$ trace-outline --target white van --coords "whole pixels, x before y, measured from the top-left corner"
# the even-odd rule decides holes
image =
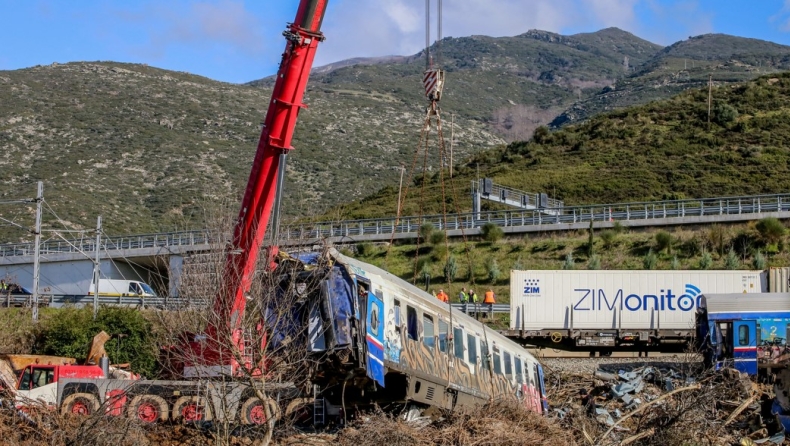
[[[110,296],[117,297],[121,296],[136,297],[157,297],[156,293],[149,285],[144,282],[131,280],[105,279],[99,280],[99,296]],[[89,293],[90,295],[94,294],[95,286],[91,282]]]

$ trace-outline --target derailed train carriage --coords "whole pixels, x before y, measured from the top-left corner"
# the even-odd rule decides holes
[[[435,407],[449,409],[509,398],[520,401],[530,410],[540,413],[548,411],[542,367],[536,359],[519,345],[407,282],[377,267],[342,255],[332,248],[320,251],[294,253],[280,264],[290,264],[292,268],[280,268],[279,293],[297,293],[301,295],[292,311],[292,318],[288,323],[271,321],[273,343],[301,335],[313,365],[310,378],[321,406],[314,409],[330,416],[341,416],[344,409],[409,404],[417,408]]]

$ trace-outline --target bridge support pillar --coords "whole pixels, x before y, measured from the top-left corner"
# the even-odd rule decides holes
[[[184,260],[183,256],[177,255],[169,255],[169,278],[168,295],[171,297],[179,297],[178,292],[180,286],[180,282],[183,271]]]

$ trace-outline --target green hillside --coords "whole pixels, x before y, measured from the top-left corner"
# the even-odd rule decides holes
[[[702,88],[711,80],[718,86],[749,80],[764,74],[790,69],[790,47],[761,40],[718,34],[707,34],[690,38],[673,44],[658,51],[640,65],[632,64],[632,74],[620,79],[610,87],[605,88],[593,95],[574,104],[550,123],[554,127],[579,122],[599,113],[668,97],[691,88]]]
[[[565,201],[566,205],[724,196],[782,192],[790,189],[790,72],[762,77],[742,84],[713,88],[711,122],[707,123],[708,89],[688,91],[670,99],[599,115],[581,124],[569,126],[553,132],[544,127],[536,131],[534,139],[483,152],[465,161],[454,180],[460,208],[470,210],[469,183],[477,176],[493,178],[496,183],[531,192],[548,192]],[[389,188],[367,199],[345,206],[337,213],[347,218],[362,218],[394,214],[397,190]],[[404,215],[419,213],[419,196],[425,194],[423,213],[440,213],[441,184],[438,173],[432,173],[425,189],[412,185]]]

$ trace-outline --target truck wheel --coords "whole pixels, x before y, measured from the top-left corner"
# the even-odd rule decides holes
[[[273,427],[274,423],[279,417],[280,414],[278,405],[273,401],[267,398],[262,401],[262,400],[256,397],[251,397],[242,404],[240,414],[240,420],[242,424],[249,425],[260,425],[267,424],[267,420],[266,411],[263,404],[267,405],[272,416],[271,420],[268,420],[270,427]]]
[[[177,399],[172,408],[172,420],[179,422],[190,422],[209,421],[213,419],[212,413],[207,403],[205,398],[194,396],[185,396]]]
[[[166,401],[161,397],[154,395],[138,395],[132,399],[127,412],[128,417],[142,422],[148,424],[167,421],[169,413]]]
[[[101,404],[95,395],[88,393],[74,393],[65,398],[62,405],[61,412],[62,415],[71,414],[88,416],[92,415],[98,411]]]

